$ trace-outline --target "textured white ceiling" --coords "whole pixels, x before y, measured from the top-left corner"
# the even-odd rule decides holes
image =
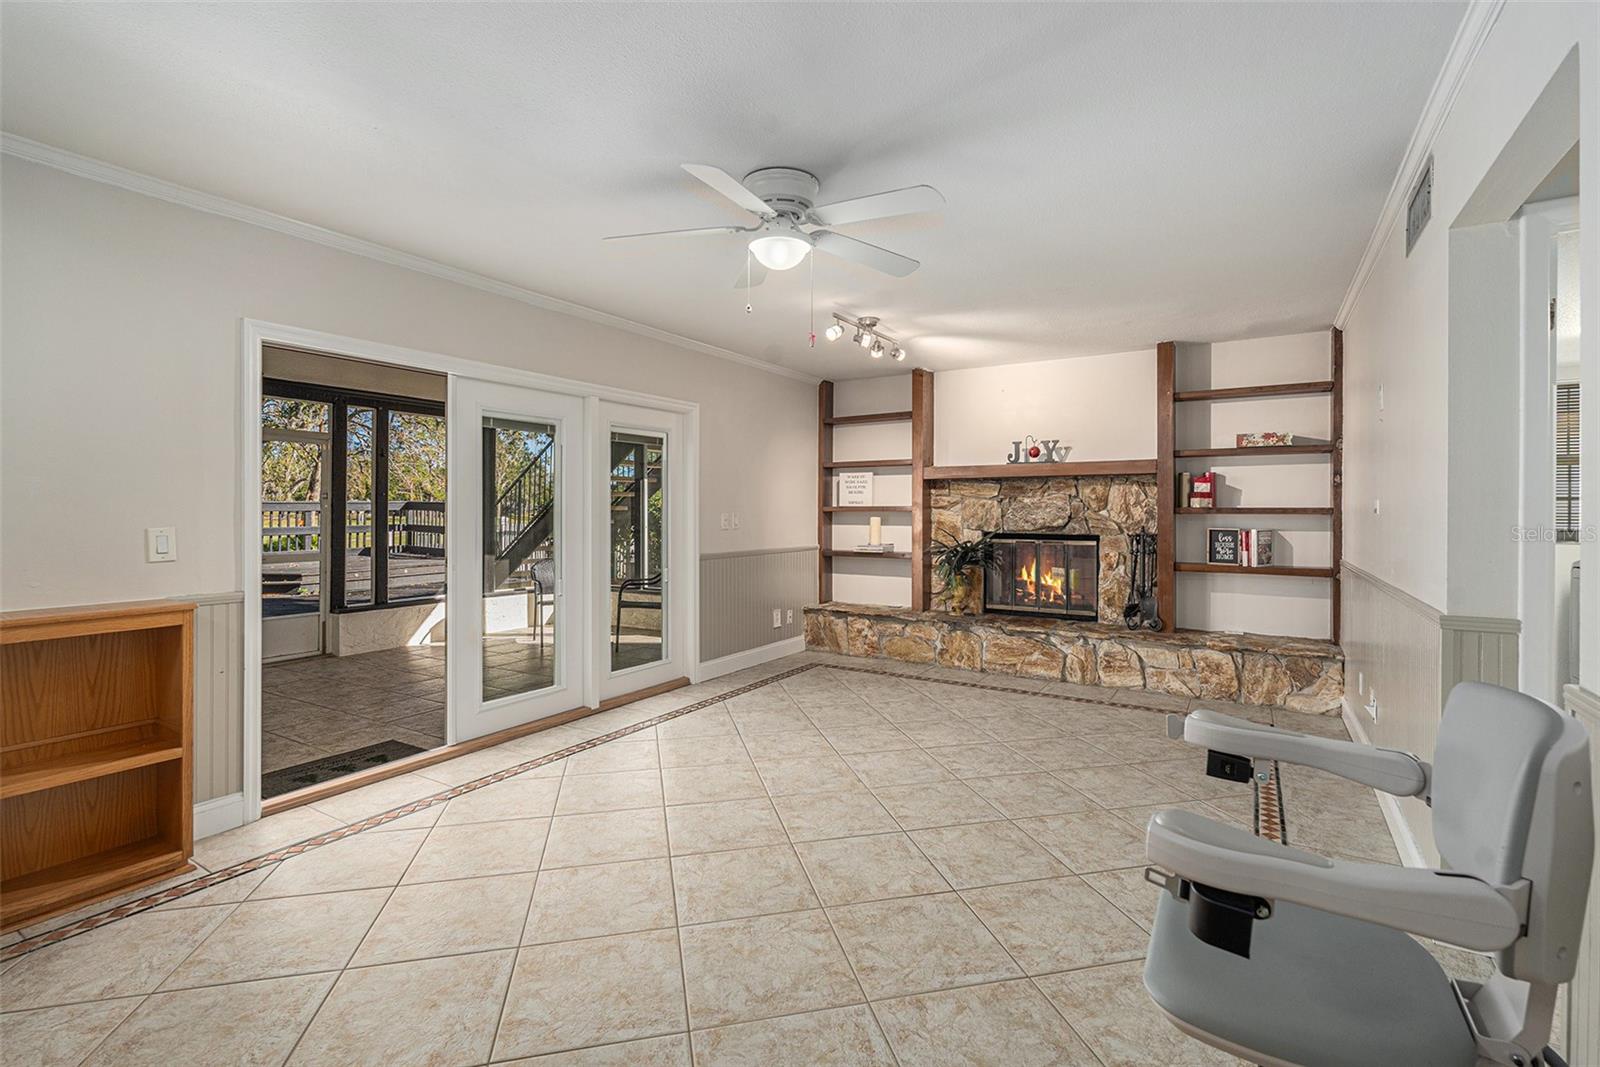
[[[747,220],[677,167],[683,160],[716,164],[738,176],[758,166],[796,165],[821,177],[824,201],[928,182],[949,200],[943,215],[861,223],[845,231],[924,261],[919,273],[899,281],[820,256],[814,273],[819,327],[833,310],[881,316],[887,329],[910,342],[914,363],[937,369],[1139,348],[1165,338],[1215,340],[1314,329],[1330,322],[1374,224],[1407,140],[1463,11],[1461,3],[722,5],[4,4],[0,123],[8,132],[468,269],[786,366],[839,378],[886,371],[846,344],[808,348],[808,270],[773,275],[745,314],[738,236],[602,245],[605,234]]]

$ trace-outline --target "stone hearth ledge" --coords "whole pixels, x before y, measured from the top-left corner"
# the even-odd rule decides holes
[[[998,614],[957,615],[872,605],[830,603],[805,608],[807,648],[866,658],[885,658],[987,673],[1054,679],[1078,684],[1151,691],[1333,715],[1340,710],[1344,683],[1342,651],[1332,642],[1300,638],[1194,631],[1167,633],[1132,631],[1117,625],[1028,618]]]

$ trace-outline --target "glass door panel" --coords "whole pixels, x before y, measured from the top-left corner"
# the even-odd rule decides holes
[[[613,672],[656,663],[664,658],[665,624],[668,614],[662,577],[666,544],[666,436],[659,434],[613,430],[610,436],[610,478],[609,495],[611,622],[610,661]]]
[[[348,606],[367,605],[373,603],[373,477],[376,447],[375,435],[376,413],[373,408],[350,406],[346,417],[346,467],[345,486],[346,514],[344,554],[344,604]]]
[[[484,501],[482,683],[485,702],[553,687],[559,648],[555,575],[559,544],[558,518],[558,429],[555,425],[488,416],[482,420]]]
[[[437,599],[445,592],[446,472],[446,421],[443,416],[393,410],[388,412],[387,467],[387,603]]]

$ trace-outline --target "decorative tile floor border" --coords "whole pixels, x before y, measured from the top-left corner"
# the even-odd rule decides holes
[[[849,664],[820,662],[804,664],[548,753],[325,832],[121,904],[11,944],[0,950],[0,963],[192,895],[279,862],[397,820],[546,765],[816,669],[836,670],[1018,695],[1040,697],[1121,709],[1161,712],[1170,710],[1148,705],[1011,687],[992,683],[938,678]],[[1257,783],[1255,791],[1257,833],[1282,842],[1282,801],[1277,786],[1278,775],[1276,763],[1267,783]]]

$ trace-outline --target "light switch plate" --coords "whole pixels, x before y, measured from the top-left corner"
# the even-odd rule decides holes
[[[153,563],[177,561],[177,547],[175,527],[153,527],[146,529],[146,554],[147,562]]]

